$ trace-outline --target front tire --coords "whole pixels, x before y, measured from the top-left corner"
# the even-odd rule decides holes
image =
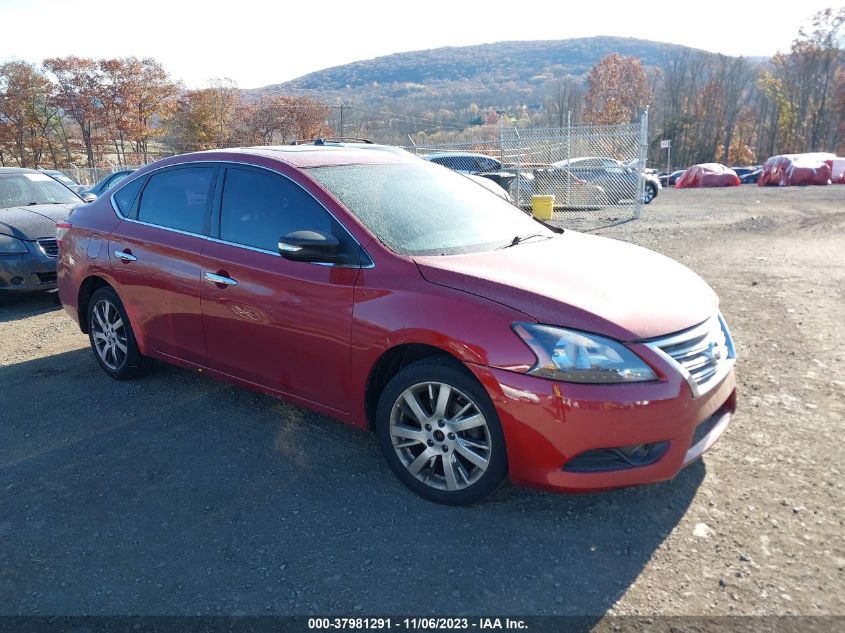
[[[656,198],[658,194],[656,185],[652,183],[647,183],[645,187],[644,199],[644,203],[649,204]]]
[[[148,372],[153,361],[142,355],[138,346],[127,315],[121,301],[114,290],[109,287],[103,287],[93,292],[88,305],[88,322],[89,340],[96,359],[103,370],[111,377],[118,380],[129,380],[140,376]]]
[[[376,433],[387,462],[400,480],[418,495],[435,502],[450,505],[467,505],[484,499],[499,487],[507,474],[507,459],[503,432],[494,406],[484,388],[455,361],[440,358],[420,361],[401,370],[386,386],[379,400],[376,415]]]

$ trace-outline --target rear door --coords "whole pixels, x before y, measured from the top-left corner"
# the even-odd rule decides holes
[[[202,306],[208,367],[275,390],[279,390],[340,411],[348,411],[348,377],[354,282],[358,274],[358,268],[289,261],[278,255],[279,238],[297,230],[316,230],[334,234],[346,250],[357,253],[361,248],[331,214],[298,183],[273,171],[245,166],[226,166],[220,183],[212,230],[203,258]]]
[[[205,363],[205,345],[200,300],[200,287],[202,270],[201,255],[209,230],[211,205],[218,166],[212,163],[194,163],[155,171],[146,178],[138,195],[129,200],[134,182],[118,191],[114,200],[126,216],[111,235],[109,249],[113,274],[119,285],[119,294],[130,316],[140,331],[146,344],[160,354],[199,364]]]

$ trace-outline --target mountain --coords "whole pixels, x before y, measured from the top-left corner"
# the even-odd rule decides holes
[[[404,118],[405,126],[396,132],[402,135],[414,127],[415,117],[457,123],[477,122],[490,110],[514,112],[527,107],[534,115],[537,124],[543,124],[543,104],[558,97],[562,80],[581,82],[592,67],[610,53],[638,57],[646,67],[660,68],[671,56],[685,52],[715,55],[679,45],[637,39],[601,36],[596,37],[546,41],[512,41],[399,53],[356,62],[314,72],[287,82],[245,91],[247,97],[253,99],[262,95],[303,94],[323,102],[335,104],[341,102],[351,107],[346,110],[346,132],[395,126],[396,118],[373,121],[387,112]],[[332,124],[340,130],[339,119]],[[362,123],[356,128],[356,118]]]
[[[645,66],[661,66],[667,54],[685,50],[695,50],[683,46],[637,39],[600,36],[596,37],[545,41],[511,41],[460,47],[450,47],[394,54],[317,71],[285,83],[268,86],[257,90],[263,93],[296,90],[324,90],[337,91],[364,87],[374,83],[383,84],[411,83],[420,84],[443,81],[504,80],[521,80],[528,81],[544,76],[583,75],[604,56],[615,52],[622,55],[639,57]]]
[[[660,67],[672,53],[697,50],[678,45],[637,39],[599,36],[595,37],[545,41],[513,41],[458,47],[450,47],[393,54],[317,71],[287,82],[249,90],[250,95],[262,95],[300,93],[346,93],[351,97],[361,92],[387,93],[403,87],[419,90],[423,86],[433,86],[452,83],[496,82],[534,84],[566,76],[582,77],[604,56],[613,53],[640,58],[645,66]]]

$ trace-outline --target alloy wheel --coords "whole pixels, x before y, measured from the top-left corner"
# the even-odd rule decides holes
[[[429,381],[412,385],[401,393],[393,405],[390,416],[389,433],[393,448],[406,470],[418,480],[426,485],[439,490],[454,491],[468,488],[482,477],[490,464],[492,447],[491,435],[486,418],[477,404],[468,395],[445,383]]]
[[[94,306],[92,313],[93,318],[90,325],[92,338],[96,352],[105,366],[114,371],[119,370],[126,361],[128,348],[127,343],[127,331],[120,314],[115,305],[107,299],[101,299]]]

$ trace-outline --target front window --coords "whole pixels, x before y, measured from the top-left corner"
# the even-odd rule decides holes
[[[311,168],[308,173],[322,184],[384,244],[397,253],[407,255],[446,255],[487,251],[513,244],[516,237],[525,238],[529,236],[553,237],[555,233],[497,195],[454,172],[421,161],[412,163],[380,165],[365,164]]]
[[[223,190],[220,217],[220,238],[226,241],[262,249],[276,253],[280,239],[291,232],[305,230],[335,233],[331,216],[314,198],[298,185],[287,179],[272,174],[248,169],[229,168],[226,173]]]
[[[0,208],[5,208],[29,206],[45,204],[80,204],[81,199],[66,187],[45,174],[37,173],[20,172],[0,175]]]

